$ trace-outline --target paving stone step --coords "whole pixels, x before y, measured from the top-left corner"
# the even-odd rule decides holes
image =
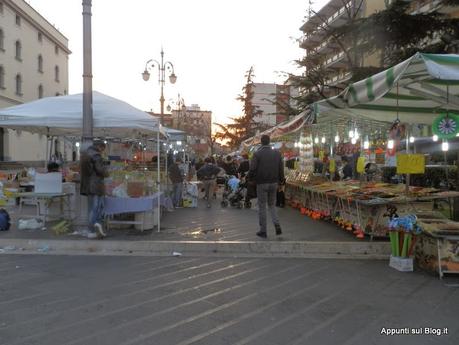
[[[0,239],[0,253],[36,254],[40,253],[44,254],[93,255],[106,255],[161,256],[173,256],[174,254],[182,256],[245,257],[280,257],[303,258],[384,259],[388,259],[390,255],[390,243],[384,242],[322,242],[300,241],[182,241],[125,241],[103,240],[41,240],[19,239]]]

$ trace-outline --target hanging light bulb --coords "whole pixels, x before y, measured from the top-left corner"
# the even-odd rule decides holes
[[[369,140],[367,135],[364,142],[364,149],[367,150],[369,149],[370,145]]]
[[[409,138],[409,142],[412,143],[416,142],[415,141],[415,140],[414,136],[410,136]]]
[[[349,130],[349,138],[353,138],[354,136],[354,131],[353,130]]]
[[[321,141],[324,145],[326,143],[326,139],[324,135],[321,139]]]
[[[297,148],[298,147],[298,143],[296,142],[294,142],[294,147]]]
[[[360,136],[357,128],[355,128],[354,133],[354,137],[357,141],[358,140]]]
[[[351,141],[352,144],[355,145],[357,141],[357,139],[356,138],[352,138]]]
[[[340,140],[340,138],[338,134],[337,134],[334,139],[335,143],[338,143]]]
[[[388,139],[387,148],[389,149],[393,149],[394,147],[394,140],[390,139],[389,141]]]
[[[448,141],[443,141],[442,146],[442,151],[446,152],[447,151],[449,150],[449,145]]]
[[[317,145],[319,142],[319,137],[315,137],[314,141]]]
[[[433,135],[432,140],[435,142],[439,141],[438,140],[438,135],[434,134],[436,135]]]

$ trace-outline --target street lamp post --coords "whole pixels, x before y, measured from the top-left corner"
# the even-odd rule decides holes
[[[165,82],[166,71],[170,72],[169,73],[169,80],[171,84],[175,84],[177,77],[174,72],[173,64],[169,61],[164,62],[164,53],[162,48],[161,51],[161,60],[159,63],[156,59],[151,59],[146,62],[145,69],[142,76],[145,81],[148,81],[150,77],[150,72],[148,72],[156,67],[158,68],[158,81],[161,87],[160,106],[160,113],[162,117],[164,114],[164,100],[165,102],[163,91],[164,86]]]
[[[150,77],[149,71],[157,67],[158,69],[158,81],[161,87],[160,108],[161,120],[163,120],[164,112],[164,95],[163,90],[165,82],[166,70],[169,72],[169,80],[172,85],[177,81],[177,77],[174,72],[173,64],[169,61],[164,62],[164,53],[162,48],[161,50],[161,61],[159,62],[153,59],[148,60],[145,65],[145,69],[142,75],[144,81],[148,81]],[[160,135],[159,130],[160,126],[159,124],[157,135],[157,165],[158,175],[157,179],[158,199],[158,206],[157,231],[160,232],[160,183],[161,179],[160,172]],[[166,173],[166,191],[167,189],[167,171]],[[167,160],[165,163],[165,167],[167,170]],[[166,160],[167,158],[167,150],[166,152]]]

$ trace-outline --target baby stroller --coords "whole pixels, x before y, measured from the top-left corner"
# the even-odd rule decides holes
[[[221,203],[221,207],[225,208],[229,205],[242,209],[243,207],[243,201],[245,197],[246,185],[244,181],[240,180],[234,176],[226,176],[226,181]]]

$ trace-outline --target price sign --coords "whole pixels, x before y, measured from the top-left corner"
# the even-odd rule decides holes
[[[425,159],[424,155],[420,154],[397,154],[397,174],[425,174]]]
[[[336,171],[336,164],[335,159],[330,159],[329,164],[329,169],[330,173],[335,173]]]
[[[365,157],[359,157],[357,163],[357,173],[363,173],[365,169]]]

